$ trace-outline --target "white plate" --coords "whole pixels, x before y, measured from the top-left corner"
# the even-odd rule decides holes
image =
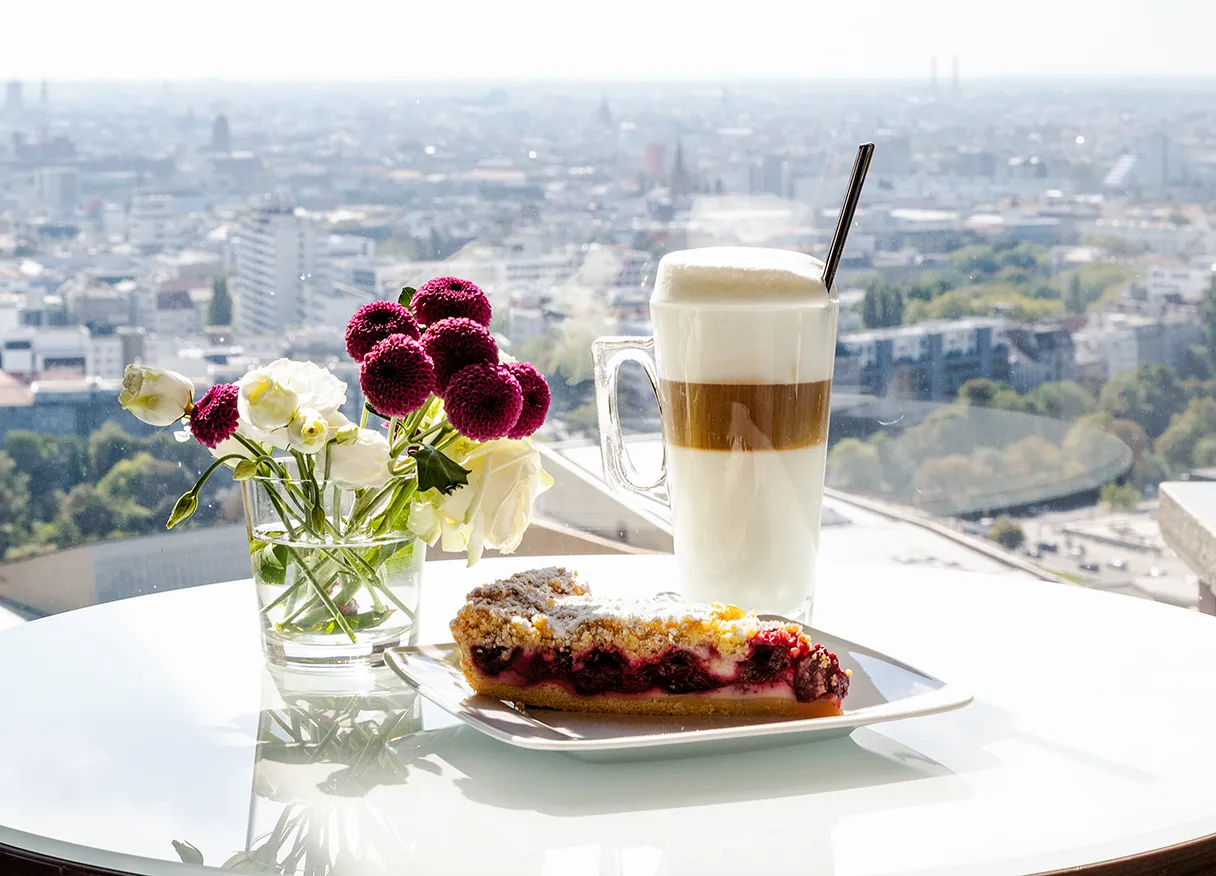
[[[606,715],[517,706],[472,692],[459,667],[459,650],[455,644],[400,647],[386,651],[386,661],[397,674],[429,700],[472,727],[496,739],[521,748],[561,752],[587,760],[605,761],[687,756],[793,744],[847,735],[860,726],[954,710],[971,702],[971,695],[877,651],[802,625],[810,636],[836,654],[842,668],[853,670],[842,716],[809,719]]]

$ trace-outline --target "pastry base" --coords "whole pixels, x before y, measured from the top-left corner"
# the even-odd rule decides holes
[[[514,703],[572,711],[632,714],[692,716],[759,716],[805,718],[839,716],[844,712],[835,697],[825,697],[809,702],[773,697],[740,695],[736,699],[726,695],[648,693],[627,695],[607,693],[585,696],[574,694],[559,684],[547,683],[525,686],[508,685],[470,677],[469,682],[479,694]]]

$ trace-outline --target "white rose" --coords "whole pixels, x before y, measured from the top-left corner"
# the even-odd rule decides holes
[[[378,488],[387,483],[391,475],[389,468],[389,445],[385,435],[369,429],[360,429],[357,437],[353,442],[329,444],[325,452],[328,458],[322,457],[318,463],[321,471],[325,471],[328,463],[329,480],[347,489]]]
[[[286,428],[288,444],[291,449],[305,453],[315,453],[324,448],[330,437],[330,425],[325,416],[311,408],[301,407]]]
[[[156,427],[163,427],[171,425],[185,416],[191,406],[194,389],[192,382],[183,375],[172,371],[128,365],[124,373],[123,388],[119,396],[121,406],[140,420]]]
[[[282,382],[267,367],[249,371],[236,383],[239,388],[238,409],[240,420],[263,432],[271,433],[288,425],[301,405],[298,394]]]
[[[298,362],[283,357],[272,362],[264,369],[279,383],[296,393],[300,407],[310,408],[324,414],[335,412],[346,403],[346,384],[327,369],[308,361]]]
[[[517,549],[532,518],[536,497],[553,485],[553,479],[542,469],[540,455],[529,438],[519,440],[502,439],[478,445],[462,463],[470,471],[468,483],[446,497],[438,511],[441,525],[442,549],[454,552],[467,551],[469,566],[479,561],[486,547],[508,554]]]
[[[416,498],[411,502],[407,526],[408,531],[418,538],[432,545],[438,540],[443,531],[442,522],[434,501]]]

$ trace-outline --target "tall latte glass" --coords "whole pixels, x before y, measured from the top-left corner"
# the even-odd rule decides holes
[[[653,338],[601,338],[593,344],[599,422],[606,477],[614,487],[670,502],[676,550],[682,578],[678,588],[690,600],[731,602],[757,611],[809,616],[815,585],[838,308],[836,293],[822,284],[822,262],[804,254],[765,248],[725,247],[677,251],[661,259],[651,300]],[[627,359],[641,363],[658,393],[664,440],[664,470],[654,483],[640,483],[623,445],[617,411],[617,370]]]

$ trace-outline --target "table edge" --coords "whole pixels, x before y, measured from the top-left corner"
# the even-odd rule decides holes
[[[1038,872],[1037,876],[1143,876],[1162,874],[1173,876],[1198,876],[1212,872],[1212,862],[1216,854],[1216,832],[1196,838],[1142,852],[1082,865]],[[6,876],[144,876],[133,871],[114,869],[75,862],[0,842],[0,864]],[[182,873],[203,872],[204,868],[198,868],[182,863],[149,859],[149,863],[171,866]]]

